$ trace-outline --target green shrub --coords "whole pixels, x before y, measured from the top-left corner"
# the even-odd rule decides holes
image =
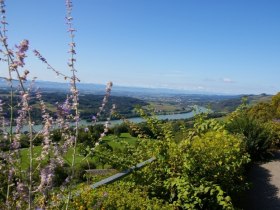
[[[240,115],[230,120],[226,125],[227,130],[234,134],[240,134],[244,136],[244,140],[246,144],[246,149],[249,154],[253,160],[262,159],[268,155],[268,150],[270,149],[273,142],[273,136],[271,132],[271,129],[263,124],[254,119],[253,119],[246,115]]]
[[[279,149],[280,147],[280,123],[277,121],[269,121],[265,123],[265,126],[271,131],[271,135],[273,140],[272,145],[272,149]]]
[[[113,129],[114,135],[117,135],[115,136],[120,137],[121,133],[127,133],[129,130],[129,128],[127,124],[123,123],[119,125],[115,125]]]
[[[233,206],[231,197],[244,190],[244,179],[243,175],[244,171],[244,167],[249,161],[248,155],[246,154],[244,145],[241,139],[230,134],[225,131],[209,131],[203,134],[194,136],[191,140],[186,140],[176,146],[181,148],[172,152],[177,154],[170,154],[170,163],[169,176],[165,183],[166,189],[170,191],[170,199],[180,207],[184,209],[232,209]],[[174,165],[175,162],[179,165]]]
[[[136,186],[146,187],[150,197],[168,201],[170,204],[175,205],[180,209],[233,209],[232,197],[244,190],[247,186],[244,180],[244,167],[250,161],[249,156],[246,152],[243,139],[227,132],[219,122],[211,120],[206,121],[202,120],[195,125],[194,129],[190,130],[188,137],[178,143],[172,136],[168,124],[163,125],[161,134],[164,138],[151,143],[144,151],[142,147],[141,152],[151,156],[156,154],[157,159],[153,162],[133,175],[126,179],[136,183]]]
[[[134,146],[129,145],[125,145],[118,151],[111,151],[107,148],[100,146],[95,150],[95,154],[104,161],[104,164],[112,159],[117,160],[119,167],[125,166],[127,168],[151,157],[155,156],[156,160],[140,170],[135,172],[119,182],[102,187],[96,190],[87,189],[79,196],[74,199],[72,205],[73,209],[152,209],[234,209],[233,199],[239,192],[245,189],[247,185],[244,180],[244,167],[250,161],[248,153],[246,151],[246,145],[241,136],[230,134],[218,121],[212,120],[204,120],[203,117],[197,119],[193,129],[180,131],[185,135],[185,138],[178,142],[173,136],[172,127],[169,122],[162,122],[155,120],[148,120],[146,125],[149,130],[156,134],[157,139],[139,139]]]
[[[145,123],[141,123],[137,124],[137,128],[136,130],[133,126],[132,128],[130,127],[128,131],[131,136],[134,137],[142,136],[148,138],[156,138],[156,136],[154,132],[150,129],[148,125],[144,122]]]
[[[66,165],[62,167],[60,166],[56,167],[54,173],[53,184],[56,188],[57,187],[61,186],[68,176],[68,172],[70,169],[71,168],[67,165]]]
[[[125,182],[120,182],[103,187],[102,188],[93,190],[88,187],[85,188],[81,194],[81,195],[74,198],[72,204],[71,203],[73,209],[91,209],[122,210],[166,210],[175,209],[175,206],[167,203],[162,200],[155,198],[149,198],[147,190],[143,187],[137,186],[133,183]]]

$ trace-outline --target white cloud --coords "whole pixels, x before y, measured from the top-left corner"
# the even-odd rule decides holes
[[[196,89],[200,90],[204,90],[206,88],[202,86],[197,86]]]
[[[225,78],[216,79],[212,78],[206,78],[205,77],[204,82],[216,83],[218,82],[229,83],[235,83],[235,81],[227,77],[223,77]]]
[[[221,80],[225,83],[233,83],[236,82],[231,79],[229,78],[224,78]]]

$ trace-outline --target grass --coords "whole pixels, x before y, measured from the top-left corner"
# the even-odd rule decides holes
[[[137,138],[136,137],[132,137],[129,133],[122,133],[119,138],[118,136],[112,135],[104,136],[103,141],[107,143],[114,149],[118,148],[122,148],[123,146],[121,142],[125,141],[132,145],[135,145],[136,143]],[[29,165],[29,148],[23,148],[20,153],[22,162],[21,165],[22,169],[24,170],[28,169]],[[87,157],[85,160],[85,157],[79,153],[79,148],[78,151],[76,158],[76,166],[79,165],[87,160],[96,163],[98,169],[100,167],[95,157]],[[69,164],[71,163],[73,152],[73,148],[70,148],[67,152],[64,157],[65,162]],[[39,156],[42,150],[42,146],[35,146],[34,149],[34,156],[37,157]],[[46,161],[42,163],[46,163]]]
[[[21,165],[22,169],[26,169],[25,170],[29,167],[29,148],[25,148],[21,149],[20,153],[21,157],[21,162],[22,160]],[[38,157],[40,154],[42,150],[42,147],[40,146],[34,146],[33,150],[34,154],[34,156]]]
[[[115,135],[109,135],[104,137],[103,140],[105,142],[109,144],[113,149],[118,148],[122,148],[123,146],[121,142],[125,142],[124,141],[132,145],[136,145],[135,144],[137,140],[137,138],[136,137],[132,137],[129,133],[123,133],[118,137]]]
[[[76,164],[77,165],[81,164],[81,163],[86,161],[86,159],[89,161],[93,161],[93,158],[87,158],[89,157],[85,158],[84,156],[79,153],[79,148],[77,149],[78,153],[76,153],[76,159],[75,157],[76,161],[75,160]],[[73,152],[74,151],[73,148],[70,148],[67,152],[64,157],[65,162],[66,162],[70,165],[72,160]]]
[[[21,164],[22,168],[26,170],[29,166],[29,148],[23,148],[20,153],[22,162]],[[73,152],[73,148],[70,148],[67,152],[64,157],[65,162],[69,164],[70,165],[72,158]],[[42,146],[35,146],[34,149],[34,156],[35,158],[39,156],[42,150]],[[77,165],[83,163],[81,162],[85,161],[84,156],[80,155],[82,154],[77,154],[76,159],[76,163]],[[35,167],[38,163],[38,161],[35,161]],[[47,162],[45,161],[41,162],[43,163],[43,164]],[[90,159],[89,157],[88,159]]]

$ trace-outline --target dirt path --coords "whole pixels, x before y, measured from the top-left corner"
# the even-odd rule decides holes
[[[275,155],[274,159],[266,163],[262,163],[254,164],[252,168],[249,170],[249,174],[248,176],[253,185],[250,191],[247,193],[245,198],[242,198],[246,201],[243,208],[246,210],[280,210],[280,150]]]

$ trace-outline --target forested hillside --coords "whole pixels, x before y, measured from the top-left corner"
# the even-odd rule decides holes
[[[143,106],[148,105],[148,103],[140,99],[130,97],[120,96],[111,96],[106,104],[105,109],[100,118],[100,120],[106,120],[109,111],[112,107],[113,104],[115,104],[117,113],[119,115],[113,116],[113,120],[121,116],[127,118],[138,116],[134,109],[138,106]],[[81,94],[79,98],[80,112],[81,119],[87,120],[91,121],[93,116],[94,116],[99,112],[99,108],[103,102],[104,95]],[[42,92],[42,98],[46,104],[46,108],[55,118],[55,114],[58,106],[64,103],[67,97],[66,92]],[[36,99],[36,93],[34,92],[31,96],[30,103],[34,108],[32,114],[34,120],[38,122],[41,120],[41,115],[40,110],[39,103]],[[0,88],[1,101],[2,100],[5,108],[9,107],[8,106],[9,100],[9,92]],[[15,95],[14,100],[18,102],[20,101],[20,97]],[[9,109],[7,109],[6,116],[10,115]],[[14,115],[17,116],[17,114],[15,111]]]

